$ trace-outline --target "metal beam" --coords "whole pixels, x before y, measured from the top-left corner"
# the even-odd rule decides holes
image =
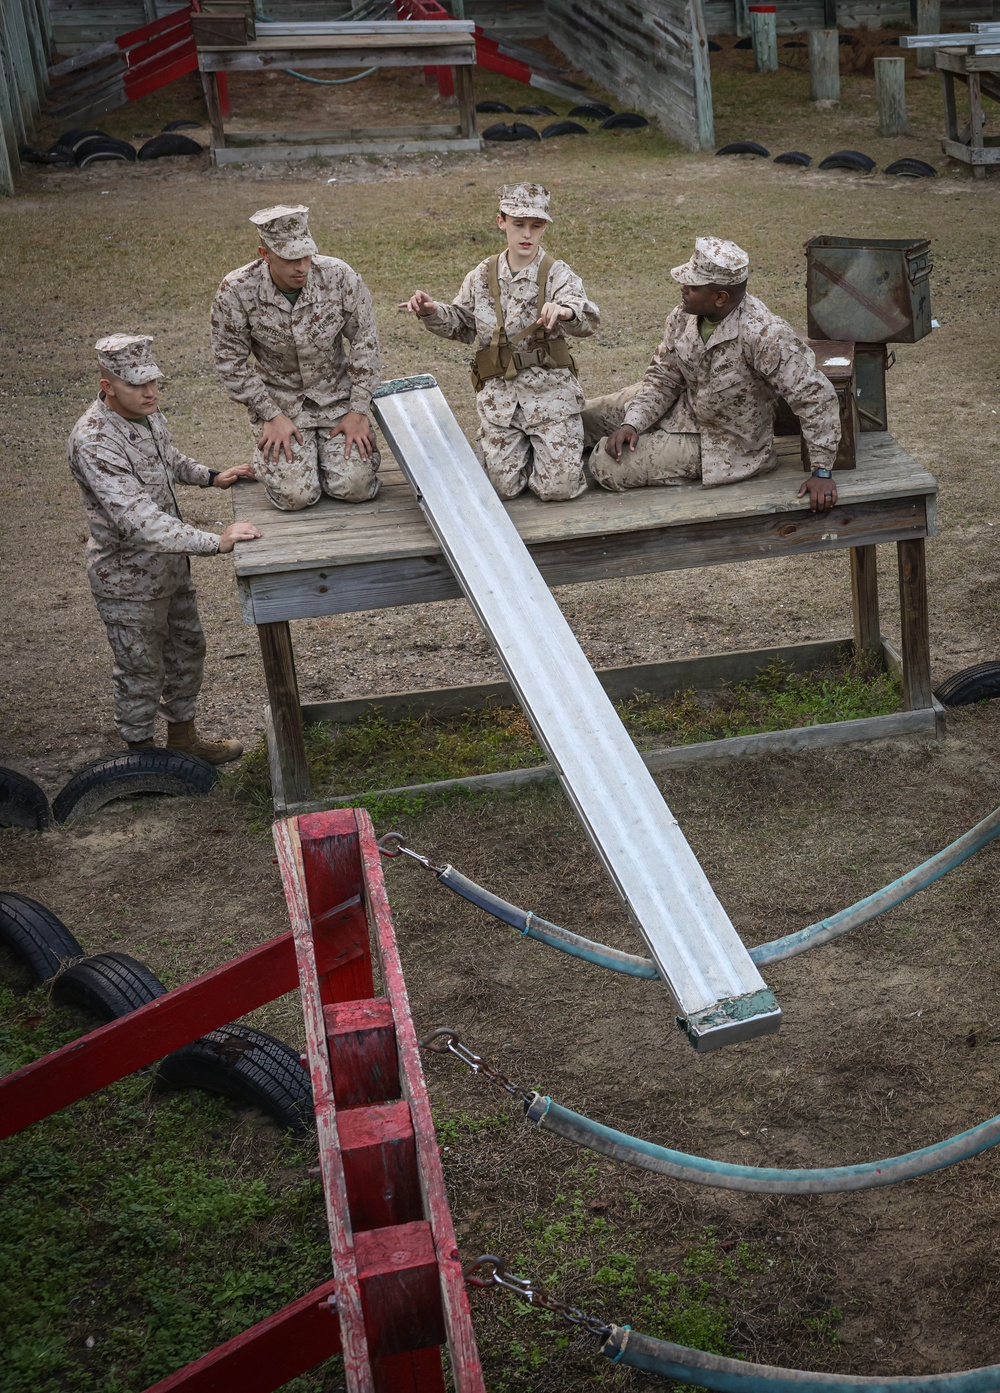
[[[752,961],[552,595],[487,478],[433,377],[422,376],[383,384],[376,393],[373,411],[468,601],[478,617],[567,794],[645,942],[676,1005],[681,1024],[696,1049],[711,1049],[779,1029],[781,1010]]]

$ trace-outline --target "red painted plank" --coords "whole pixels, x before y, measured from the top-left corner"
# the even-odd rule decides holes
[[[305,888],[314,930],[319,930],[331,908],[364,891],[357,839],[357,829],[352,810],[339,810],[331,813],[302,815],[297,820]],[[374,994],[367,917],[363,909],[359,907],[353,927],[359,939],[364,938],[366,952],[341,970],[326,974],[320,984],[321,996],[324,1004],[370,997]]]
[[[374,1358],[444,1344],[445,1337],[436,1254],[429,1225],[422,1220],[410,1223],[355,1233],[355,1250],[365,1316],[368,1344]]]
[[[271,1393],[340,1351],[340,1322],[327,1299],[334,1294],[334,1281],[328,1281],[214,1350],[147,1389],[146,1393],[228,1393]]]
[[[433,1346],[425,1349],[373,1359],[372,1364],[377,1393],[445,1393],[446,1386],[443,1373],[440,1347]]]
[[[353,1232],[409,1223],[423,1218],[423,1214],[412,1125],[408,1105],[400,1101],[338,1112],[337,1127],[345,1174]]]
[[[338,1107],[342,1108],[400,1099],[400,1088],[394,1024],[390,1003],[384,998],[371,998],[366,1001],[338,1003],[324,1008],[323,1016],[330,1049],[334,1096]]]
[[[308,1061],[312,1085],[319,1155],[340,1321],[345,1376],[349,1393],[376,1393],[369,1357],[342,1161],[339,1150],[331,1070],[323,1017],[320,974],[306,888],[303,852],[295,819],[275,823],[272,829],[294,941],[305,1027]],[[336,883],[328,884],[330,904],[324,915],[324,925],[337,902],[334,892],[346,899],[352,884],[361,885],[360,869],[347,865]]]
[[[226,963],[119,1020],[103,1026],[38,1061],[0,1079],[0,1139],[157,1060],[170,1051],[294,989],[298,986],[292,935],[287,932],[260,947]],[[352,922],[358,902],[349,900],[340,917],[332,915],[317,946],[321,971],[339,963],[342,949],[337,940],[340,919]]]
[[[180,77],[197,70],[197,55],[193,49],[166,67],[156,69],[139,81],[131,81],[127,73],[125,80],[125,89],[129,100],[134,101],[147,94],[164,86]]]
[[[358,809],[356,814],[369,910],[374,928],[384,987],[393,1008],[403,1095],[410,1105],[426,1213],[433,1235],[439,1267],[444,1314],[456,1393],[486,1393],[469,1309],[467,1293],[452,1222],[429,1101],[381,867],[380,855],[368,813]]]
[[[175,29],[190,28],[190,8],[176,11],[162,18],[116,37],[115,42],[120,49],[125,50]]]
[[[172,50],[188,46],[195,49],[194,39],[189,27],[173,29],[166,34],[158,36],[129,50],[125,56],[129,70],[133,71],[147,63],[153,63],[158,58],[165,58]]]

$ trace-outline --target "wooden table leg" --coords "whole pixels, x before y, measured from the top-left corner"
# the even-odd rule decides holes
[[[473,139],[477,136],[473,77],[471,64],[453,67],[455,88],[458,104],[462,138]]]
[[[203,92],[212,132],[212,148],[225,149],[225,137],[222,112],[217,79],[217,75],[213,72],[200,72]]]
[[[901,620],[901,641],[905,708],[910,710],[927,708],[932,705],[930,674],[929,629],[924,538],[898,541],[897,546]]]
[[[978,72],[968,73],[967,80],[970,112],[971,146],[972,150],[982,150],[984,146],[983,126],[984,120],[981,92],[981,78]],[[985,165],[974,162],[972,169],[974,178],[985,179],[986,175]]]
[[[304,743],[302,717],[289,624],[285,621],[257,624],[270,708],[277,762],[283,788],[274,788],[275,802],[287,805],[307,801],[311,794],[311,784]]]
[[[946,138],[956,141],[960,139],[959,135],[955,86],[955,75],[949,71],[941,69],[941,75],[942,81],[946,131]]]
[[[855,546],[850,549],[853,615],[854,621],[855,650],[857,654],[879,654],[881,650],[881,640],[877,570],[876,562],[877,554],[875,545]]]

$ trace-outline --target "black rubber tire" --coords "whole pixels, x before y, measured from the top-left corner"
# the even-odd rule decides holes
[[[167,123],[163,128],[163,133],[169,133],[184,129],[196,128],[200,128],[203,123],[192,119],[180,119]]]
[[[84,958],[55,977],[51,987],[51,999],[56,1005],[80,1007],[105,1022],[116,1020],[166,994],[166,987],[145,965],[128,955],[116,952],[108,952]]]
[[[476,103],[476,112],[483,114],[490,114],[511,113],[512,109],[509,105],[501,101],[495,100],[484,100]]]
[[[21,161],[27,163],[46,165],[73,163],[72,153],[57,147],[47,152],[41,151],[25,145],[20,147],[18,153]]]
[[[52,812],[55,821],[61,824],[73,823],[116,799],[149,792],[182,796],[208,794],[218,781],[218,771],[205,761],[184,752],[151,747],[98,761],[74,775],[53,801]]]
[[[633,112],[622,112],[613,114],[600,122],[599,130],[627,129],[636,129],[646,127],[650,124],[648,118]]]
[[[35,900],[14,892],[0,892],[0,940],[18,955],[38,983],[47,982],[61,972],[66,963],[82,957],[85,949],[54,913]]]
[[[914,157],[905,157],[895,161],[885,168],[884,172],[889,175],[919,178],[928,177],[936,177],[937,170],[927,162]]]
[[[742,154],[750,154],[769,158],[769,150],[759,143],[747,140],[742,140],[728,143],[716,151],[716,156],[724,156]]]
[[[136,152],[132,144],[106,137],[93,137],[79,143],[74,150],[74,161],[79,168],[86,168],[89,164],[99,161],[112,161],[135,162]]]
[[[802,49],[807,47],[807,43],[799,40],[785,40],[782,45],[784,48],[795,49]]]
[[[160,1062],[158,1080],[169,1087],[197,1087],[260,1107],[283,1128],[300,1135],[313,1126],[313,1107],[309,1078],[297,1051],[266,1033],[244,1025],[228,1024],[173,1052]]]
[[[748,36],[736,40],[738,41],[732,46],[738,50],[752,50],[753,46],[752,38]]]
[[[977,664],[960,670],[940,684],[935,691],[935,696],[944,706],[957,706],[970,704],[980,701],[1000,697],[1000,662],[993,661]]]
[[[709,40],[708,45],[709,52],[722,52],[722,46],[713,40]]]
[[[576,105],[567,112],[569,117],[583,117],[598,120],[602,120],[614,114],[614,109],[601,101],[590,101]]]
[[[513,127],[504,123],[497,123],[482,131],[482,139],[493,142],[512,142],[521,138],[514,131]]]
[[[547,106],[542,104],[530,105],[519,106],[516,110],[517,114],[537,116],[555,116],[557,113]]]
[[[50,812],[47,795],[33,780],[15,770],[0,766],[0,827],[22,827],[40,831],[49,826]]]
[[[101,137],[107,139],[114,139],[98,128],[75,128],[59,135],[56,140],[56,144],[72,151],[79,144],[84,140],[93,137]]]
[[[841,150],[833,153],[822,160],[819,166],[820,170],[833,169],[846,169],[870,174],[876,166],[876,161],[862,152],[850,150]]]
[[[136,158],[141,161],[165,157],[199,155],[203,153],[203,146],[186,136],[174,133],[162,133],[147,140],[140,148]]]
[[[541,139],[549,139],[565,135],[589,135],[588,130],[577,122],[569,120],[563,120],[549,124],[541,130]]]
[[[774,157],[773,162],[788,165],[792,165],[806,167],[810,165],[812,157],[804,152],[796,151],[789,151]]]
[[[838,41],[841,46],[853,46],[853,38],[849,35],[841,33],[839,37]]]
[[[517,121],[513,123],[511,128],[514,133],[514,139],[519,140],[530,140],[539,141],[541,138],[540,134],[535,127],[524,122]]]

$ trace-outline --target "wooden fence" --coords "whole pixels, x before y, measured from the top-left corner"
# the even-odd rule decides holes
[[[852,28],[865,25],[875,28],[885,25],[916,26],[910,0],[832,0],[836,7],[837,25],[841,28]],[[778,29],[784,31],[826,27],[827,21],[825,0],[782,0],[777,6]],[[1000,19],[1000,2],[996,0],[947,0],[941,9],[944,21],[962,24]],[[737,32],[736,0],[704,0],[705,23],[708,34],[732,34]]]
[[[710,76],[702,0],[649,0],[640,6],[624,0],[544,0],[551,40],[576,65],[622,102],[654,116],[667,132],[687,149],[713,149],[714,130]]]
[[[10,196],[14,194],[14,177],[20,166],[19,148],[26,142],[38,119],[46,89],[48,68],[53,49],[52,37],[46,0],[3,0],[0,4],[0,194]]]

